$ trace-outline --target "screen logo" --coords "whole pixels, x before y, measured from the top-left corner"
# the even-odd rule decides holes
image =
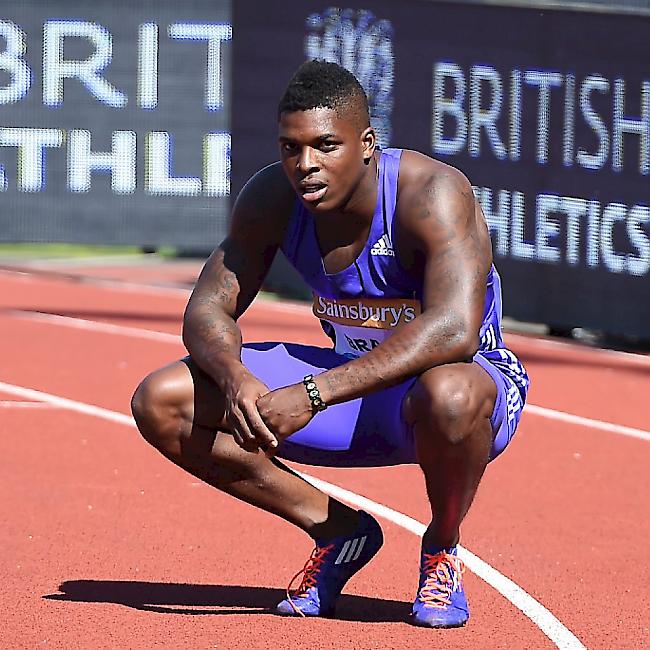
[[[391,138],[391,117],[393,106],[394,65],[393,44],[393,26],[389,20],[377,18],[370,10],[340,9],[333,6],[320,13],[313,13],[306,18],[305,53],[308,59],[322,59],[342,65],[357,77],[367,94],[369,104],[371,123],[375,129],[380,147],[385,148],[389,146]]]

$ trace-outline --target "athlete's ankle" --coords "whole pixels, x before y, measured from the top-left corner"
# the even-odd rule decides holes
[[[432,523],[425,532],[423,536],[422,548],[428,551],[435,550],[449,549],[458,545],[459,541],[459,531],[437,531],[433,523]]]
[[[355,532],[359,524],[359,512],[331,499],[327,518],[321,522],[315,523],[306,531],[313,539],[324,540],[342,536],[351,535]]]

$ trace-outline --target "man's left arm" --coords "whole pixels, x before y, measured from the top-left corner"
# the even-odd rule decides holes
[[[474,198],[470,184],[460,172],[451,168],[430,175],[428,179],[403,191],[399,202],[400,220],[405,232],[406,247],[411,250],[416,271],[423,275],[422,313],[367,354],[318,375],[315,380],[324,403],[331,405],[355,399],[399,383],[439,365],[470,360],[478,348],[480,327],[485,298],[486,280],[491,260],[489,245],[482,239],[476,219]],[[284,437],[303,427],[311,417],[311,406],[303,384],[298,384],[270,393],[260,400],[260,412],[271,428]]]

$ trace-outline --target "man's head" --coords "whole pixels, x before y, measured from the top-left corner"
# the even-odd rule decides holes
[[[360,132],[370,125],[368,103],[364,89],[353,74],[340,65],[320,60],[311,60],[300,66],[290,81],[278,105],[278,119],[281,119],[282,114],[319,108],[328,108],[334,110],[340,117],[354,121]]]
[[[279,140],[283,167],[292,184],[309,209],[326,211],[343,207],[350,200],[365,174],[375,149],[375,134],[370,126],[367,100],[364,90],[353,74],[337,64],[314,60],[302,65],[291,80],[278,106]]]

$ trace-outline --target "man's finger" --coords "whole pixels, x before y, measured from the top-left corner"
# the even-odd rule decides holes
[[[262,447],[274,448],[278,446],[278,441],[276,437],[265,424],[258,411],[256,405],[253,405],[250,409],[244,412],[244,414],[250,427],[251,432],[255,435],[258,444]]]
[[[231,427],[238,435],[241,441],[240,446],[247,451],[257,451],[259,447],[258,441],[251,431],[242,412],[233,411],[231,414]]]
[[[278,451],[278,447],[272,447],[269,445],[265,447],[261,447],[261,449],[264,454],[267,458],[273,458],[276,454]]]
[[[233,428],[231,434],[233,438],[237,445],[243,448],[243,441],[241,437],[241,436],[237,430]]]

